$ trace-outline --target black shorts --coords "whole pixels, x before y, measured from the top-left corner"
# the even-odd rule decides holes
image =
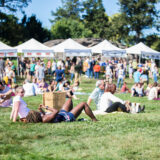
[[[30,76],[34,76],[34,71],[30,71]]]

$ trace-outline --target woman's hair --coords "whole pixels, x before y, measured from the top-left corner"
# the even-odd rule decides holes
[[[154,82],[153,87],[157,87],[158,85],[158,83],[156,82]]]
[[[30,123],[37,123],[42,122],[42,118],[40,113],[36,111],[32,110],[31,109],[26,117],[26,121]]]
[[[105,92],[112,92],[110,93],[114,94],[116,90],[116,85],[114,84],[108,84],[105,89]]]
[[[24,90],[22,86],[20,86],[16,88],[15,92],[17,93],[21,90]]]

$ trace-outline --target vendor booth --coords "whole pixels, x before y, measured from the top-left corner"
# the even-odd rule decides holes
[[[66,57],[69,56],[73,56],[71,57],[78,56],[91,56],[91,50],[84,46],[71,39],[68,39],[63,42],[55,46],[51,47],[54,51],[54,52],[59,53],[64,53],[63,56],[63,57],[66,56]]]
[[[33,39],[31,39],[16,47],[15,48],[19,51],[17,52],[24,53],[24,57],[32,57],[47,58],[53,58],[54,56],[53,49],[50,48],[44,45],[36,40],[32,38]]]
[[[100,53],[102,56],[107,57],[124,57],[126,56],[125,52],[126,54],[126,51],[122,49],[115,46],[108,41],[106,40],[105,40],[100,43],[90,48],[92,51],[92,53]]]
[[[15,49],[1,42],[0,43],[0,57],[4,58],[5,57],[17,57],[17,49]]]

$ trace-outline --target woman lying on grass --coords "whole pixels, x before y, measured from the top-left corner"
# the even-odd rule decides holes
[[[16,90],[16,95],[13,100],[13,106],[10,118],[11,119],[15,122],[19,114],[20,119],[25,122],[38,123],[38,122],[49,123],[56,123],[64,121],[65,122],[70,122],[75,121],[77,117],[81,114],[81,113],[84,108],[85,113],[93,120],[91,121],[97,121],[97,120],[89,106],[88,107],[87,103],[83,102],[79,104],[75,107],[73,108],[72,98],[68,99],[62,107],[62,109],[58,112],[59,111],[53,108],[43,106],[45,105],[40,105],[39,110],[40,112],[35,111],[31,110],[27,107],[27,104],[23,101],[22,97],[24,96],[24,90],[22,87],[18,87]],[[42,110],[44,109],[48,110],[52,113],[47,113],[47,114]]]

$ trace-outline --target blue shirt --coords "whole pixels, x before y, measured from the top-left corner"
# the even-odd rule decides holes
[[[95,101],[94,102],[96,103],[97,110],[98,109],[100,104],[98,103],[100,103],[100,99],[104,92],[104,90],[101,90],[101,89],[97,87],[97,88],[94,89],[90,96],[91,99]]]
[[[134,76],[134,81],[135,83],[139,83],[140,82],[140,78],[141,74],[139,71],[135,71],[137,72],[134,72],[133,78]]]
[[[62,70],[56,69],[55,74],[56,72],[56,79],[57,81],[62,79],[62,75],[64,74],[64,70]]]

